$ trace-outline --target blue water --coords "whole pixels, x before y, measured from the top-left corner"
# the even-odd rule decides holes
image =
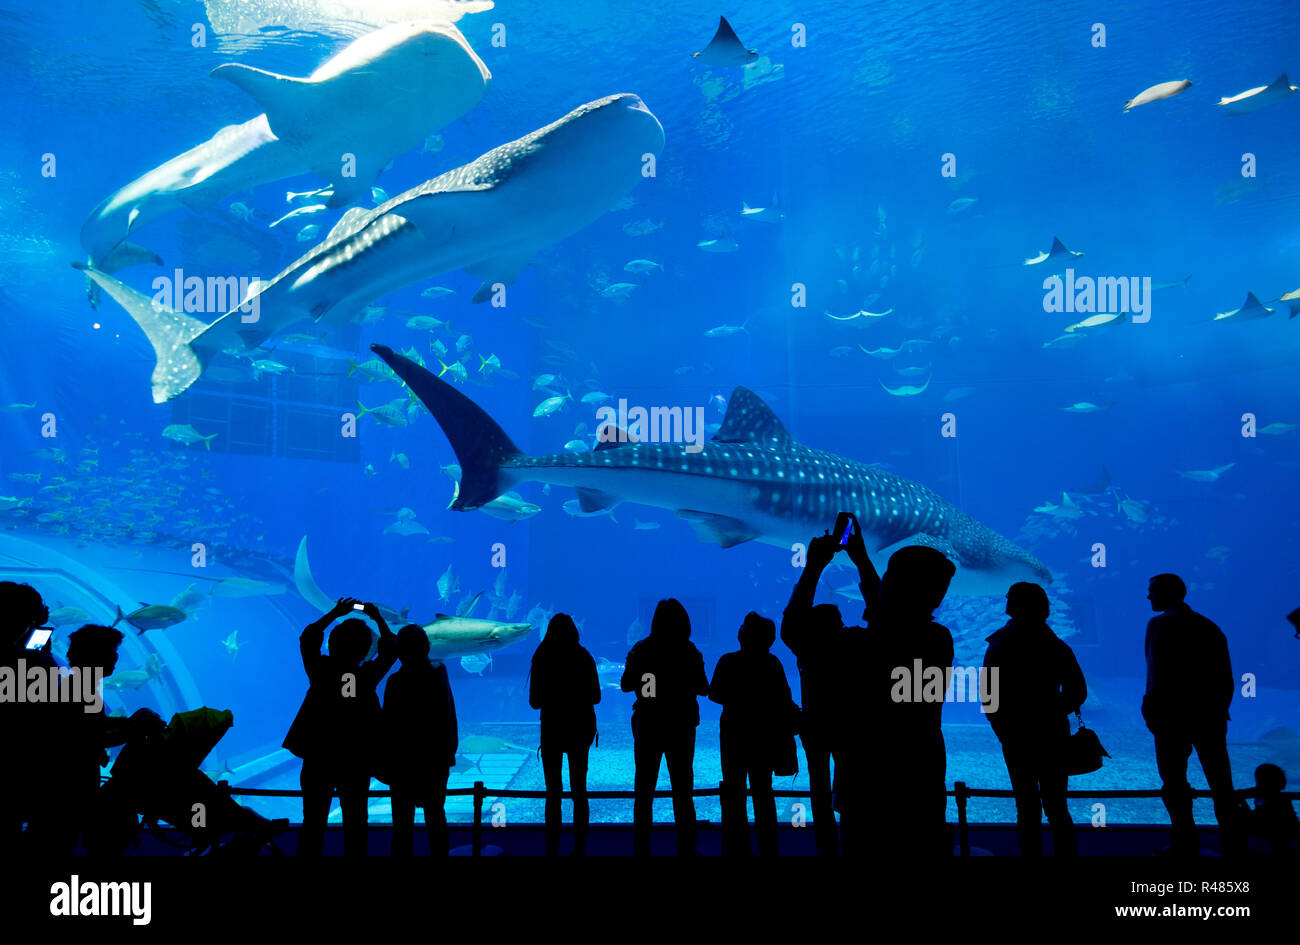
[[[1285,307],[1262,321],[1209,323],[1253,293],[1273,301],[1300,281],[1300,96],[1243,116],[1226,116],[1214,103],[1290,71],[1299,80],[1300,9],[1280,3],[1077,3],[945,5],[754,2],[723,13],[766,62],[746,70],[703,66],[688,56],[711,38],[717,12],[688,4],[502,2],[457,24],[493,75],[483,102],[439,132],[442,149],[402,153],[376,182],[392,196],[610,92],[638,93],[666,130],[656,176],[581,231],[541,251],[511,289],[505,311],[468,302],[480,279],[453,271],[371,301],[389,314],[325,340],[360,361],[372,342],[427,351],[430,335],[403,326],[410,313],[432,314],[472,336],[466,367],[493,353],[511,373],[462,388],[532,454],[558,453],[595,410],[579,402],[534,420],[536,374],[562,373],[560,392],[600,389],[632,404],[702,406],[710,424],[736,384],[756,390],[801,441],[914,479],[1028,549],[1053,570],[1054,625],[1074,646],[1095,693],[1086,711],[1141,747],[1138,713],[1147,577],[1175,570],[1190,584],[1189,602],[1224,627],[1237,674],[1255,673],[1257,694],[1236,699],[1230,739],[1250,747],[1272,728],[1300,729],[1296,642],[1283,616],[1297,605],[1297,430],[1243,437],[1243,413],[1262,427],[1300,423],[1294,380],[1300,336]],[[285,20],[286,3],[0,3],[0,98],[8,132],[0,140],[0,404],[35,404],[0,415],[0,474],[42,474],[41,483],[0,478],[0,496],[32,500],[0,511],[0,569],[98,620],[236,575],[283,585],[283,594],[211,599],[186,622],[127,641],[124,668],[163,655],[159,679],[111,697],[114,708],[231,707],[237,723],[206,767],[249,765],[247,782],[291,786],[297,777],[274,756],[304,689],[295,632],[314,615],[292,586],[293,555],[305,534],[321,589],[375,600],[426,621],[496,583],[492,544],[507,549],[505,596],[519,594],[517,615],[569,611],[593,654],[619,663],[660,596],[683,599],[710,668],[750,608],[777,617],[796,577],[789,552],[752,542],[724,550],[700,542],[670,511],[625,505],[609,517],[573,518],[562,509],[572,490],[519,487],[543,511],[516,524],[449,510],[453,452],[428,414],[399,429],[362,420],[358,440],[344,444],[303,417],[385,403],[402,393],[393,384],[350,384],[347,363],[284,349],[268,354],[301,373],[234,385],[208,379],[169,405],[150,403],[153,350],[112,299],[88,307],[77,232],[92,207],[126,182],[259,109],[242,91],[207,74],[224,61],[303,76],[402,5],[367,3],[364,24],[330,13]],[[190,274],[275,273],[313,245],[267,223],[289,210],[283,194],[323,185],[305,174],[229,195],[204,213],[177,212],[148,223],[131,237]],[[1059,236],[1078,274],[1190,282],[1153,293],[1150,322],[1104,327],[1073,345],[1043,346],[1084,316],[1043,311],[1045,266],[1023,267]],[[450,664],[463,729],[536,746],[523,680],[535,633],[478,675]],[[959,661],[976,663],[1001,614],[998,599],[950,600],[940,614],[957,636]],[[1126,516],[1112,494],[1071,494],[1083,516],[1069,521],[1033,510],[1095,480],[1102,468],[1141,511]],[[1092,787],[1155,787],[1151,760],[1137,748],[1085,782]],[[952,755],[987,739],[977,712],[949,709]],[[953,771],[973,785],[1001,786],[1000,759],[986,751]],[[1155,83],[1188,77],[1190,90],[1122,114],[1124,102]],[[1300,765],[1300,747],[1239,749],[1237,782],[1265,756]],[[221,429],[209,450],[163,439],[166,425]],[[610,780],[592,787],[630,787],[630,755],[609,736]],[[607,690],[600,726],[624,734],[628,697]],[[877,361],[861,353],[908,339],[932,341],[922,354]],[[842,571],[829,574],[819,595],[858,617]],[[742,220],[742,202],[764,207],[776,193],[785,216],[779,226]],[[411,509],[430,536],[383,534],[401,508]],[[710,255],[695,245],[730,231],[740,251]],[[435,582],[451,564],[461,590],[440,601]],[[157,271],[145,265],[118,274],[141,291]],[[536,765],[519,754],[516,787],[536,784]],[[827,319],[864,309],[891,315],[842,325]],[[639,283],[627,300],[602,297],[605,284]],[[924,382],[923,394],[896,398],[881,387]],[[716,707],[705,706],[701,746],[716,734]],[[643,257],[664,270],[630,275],[623,264]],[[1234,464],[1215,482],[1178,475]],[[701,758],[697,781],[717,782],[716,761]],[[430,284],[457,290],[446,302],[420,296]],[[703,333],[724,323],[748,330],[718,339]],[[192,567],[193,542],[210,552],[206,570]],[[1060,409],[1082,401],[1106,408],[1082,415]],[[806,25],[807,46],[792,46],[792,23]],[[1106,568],[1090,564],[1096,542],[1106,544]],[[806,286],[806,306],[791,307],[793,284]],[[942,155],[955,155],[956,178],[941,175]],[[310,217],[325,233],[342,211]],[[1095,23],[1106,26],[1106,47],[1091,45]],[[205,25],[207,45],[192,46],[193,24]],[[1254,155],[1256,177],[1242,178],[1243,155]],[[220,645],[238,628],[236,656]],[[940,436],[949,411],[959,435]],[[35,452],[61,448],[66,464]]]

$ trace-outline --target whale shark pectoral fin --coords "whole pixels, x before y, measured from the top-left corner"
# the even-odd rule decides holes
[[[725,549],[758,538],[760,533],[749,525],[732,517],[690,509],[679,509],[676,513],[678,517],[690,523],[695,530],[699,540],[703,542],[715,542]]]
[[[599,490],[587,488],[576,488],[580,510],[585,513],[593,513],[613,508],[619,503],[619,499]]]
[[[486,301],[492,296],[495,285],[510,286],[531,261],[531,254],[523,256],[505,256],[484,260],[464,269],[468,274],[480,277],[484,280],[471,299],[472,303],[481,303]]]
[[[370,187],[373,177],[365,178],[356,176],[344,177],[341,171],[341,166],[327,170],[316,170],[318,174],[331,182],[333,193],[326,201],[327,208],[334,209],[362,200],[370,195]]]
[[[229,81],[249,94],[262,108],[266,115],[269,126],[277,138],[293,143],[301,142],[312,137],[312,128],[316,125],[317,83],[275,73],[236,63],[227,63],[214,68],[209,75]]]
[[[126,267],[148,262],[161,266],[163,262],[159,256],[151,251],[137,245],[126,242],[118,243],[104,258],[95,260],[95,265],[98,270],[105,273],[112,273]]]

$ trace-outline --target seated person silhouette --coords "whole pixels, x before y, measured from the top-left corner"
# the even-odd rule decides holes
[[[127,718],[106,715],[99,686],[115,670],[123,634],[114,628],[87,624],[70,634],[67,657],[70,668],[59,688],[67,686],[69,693],[80,689],[80,697],[53,696],[33,708],[34,732],[40,763],[24,778],[31,800],[23,846],[29,853],[60,856],[71,854],[81,836],[93,828],[98,815],[101,768],[109,763],[108,749],[159,732],[166,726],[152,710],[143,707]]]

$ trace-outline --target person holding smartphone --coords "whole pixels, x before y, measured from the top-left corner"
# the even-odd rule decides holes
[[[303,760],[300,782],[303,790],[303,826],[299,836],[298,855],[321,855],[332,795],[339,793],[343,814],[345,855],[365,855],[367,847],[368,799],[369,784],[377,758],[375,748],[380,743],[381,713],[377,687],[396,660],[396,639],[376,605],[342,597],[330,611],[304,629],[300,639],[300,649],[309,688],[282,746]],[[380,632],[375,657],[366,661],[372,642],[370,627],[355,615],[358,611],[374,622]],[[346,616],[330,633],[328,654],[320,653],[326,627]]]
[[[890,855],[932,855],[942,851],[946,796],[946,754],[941,731],[942,703],[898,698],[896,675],[901,668],[911,672],[919,659],[923,668],[947,673],[953,658],[952,635],[931,617],[945,595],[956,567],[940,552],[927,546],[906,546],[893,554],[881,579],[867,553],[859,525],[852,513],[842,512],[833,532],[814,538],[808,543],[807,560],[783,617],[781,637],[800,660],[801,680],[808,681],[805,665],[816,671],[818,724],[835,760],[834,788],[835,806],[840,812],[840,838],[845,854],[863,854],[866,834],[858,825],[870,817],[872,839]],[[867,627],[834,627],[816,619],[813,603],[820,575],[842,549],[858,569]],[[804,691],[805,715],[810,694]],[[818,815],[814,796],[814,824]]]
[[[819,856],[853,851],[852,830],[855,789],[851,772],[860,766],[853,763],[860,740],[851,721],[854,711],[850,682],[844,678],[844,659],[865,647],[864,627],[845,627],[838,606],[831,604],[813,605],[820,576],[838,552],[845,551],[858,570],[865,620],[879,607],[881,580],[865,548],[858,522],[852,513],[840,512],[832,530],[809,541],[806,563],[784,612],[780,630],[781,640],[796,655],[801,684],[800,736],[808,765],[814,833]],[[835,810],[841,811],[839,828],[835,820]]]
[[[0,581],[0,664],[17,674],[21,663],[24,668],[35,666],[47,669],[55,665],[49,650],[50,629],[42,626],[48,619],[49,614],[40,594],[31,585]],[[0,755],[11,772],[26,772],[34,765],[32,732],[35,721],[30,704],[6,701],[0,703]],[[19,842],[25,815],[23,809],[23,792],[18,786],[22,779],[10,776],[0,779],[0,856]]]

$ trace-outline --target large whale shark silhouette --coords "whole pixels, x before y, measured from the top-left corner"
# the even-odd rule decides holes
[[[659,153],[665,141],[662,126],[636,94],[617,94],[582,105],[559,120],[405,192],[371,210],[349,209],[327,237],[270,281],[256,285],[240,304],[210,324],[166,307],[99,270],[73,263],[126,309],[148,337],[159,359],[152,376],[153,400],[161,404],[192,386],[216,352],[231,348],[250,349],[306,317],[327,328],[347,322],[378,296],[455,268],[485,279],[473,301],[489,299],[494,285],[510,285],[539,249],[579,230],[606,211],[641,178],[646,156]]]
[[[491,74],[454,25],[422,21],[395,24],[359,37],[305,78],[293,78],[239,64],[223,64],[210,73],[243,88],[263,107],[264,113],[242,124],[226,126],[208,140],[142,175],[101,202],[82,225],[81,242],[93,267],[108,273],[153,255],[123,242],[145,222],[182,207],[200,212],[226,196],[257,185],[310,172],[329,180],[334,189],[327,205],[339,208],[368,193],[370,185],[388,162],[471,109],[483,97]]]
[[[695,453],[683,443],[601,442],[593,452],[532,456],[523,453],[489,415],[458,390],[410,360],[379,344],[372,347],[429,409],[452,444],[463,473],[451,510],[477,509],[519,483],[530,480],[576,488],[583,512],[595,511],[629,501],[670,510],[694,526],[700,538],[725,548],[753,540],[788,548],[828,529],[840,511],[855,512],[869,547],[885,556],[905,545],[924,544],[944,552],[957,566],[952,592],[971,595],[1003,594],[1015,581],[1051,582],[1052,574],[1038,559],[919,484],[852,460],[797,443],[766,403],[744,386],[734,389],[720,430]]]

